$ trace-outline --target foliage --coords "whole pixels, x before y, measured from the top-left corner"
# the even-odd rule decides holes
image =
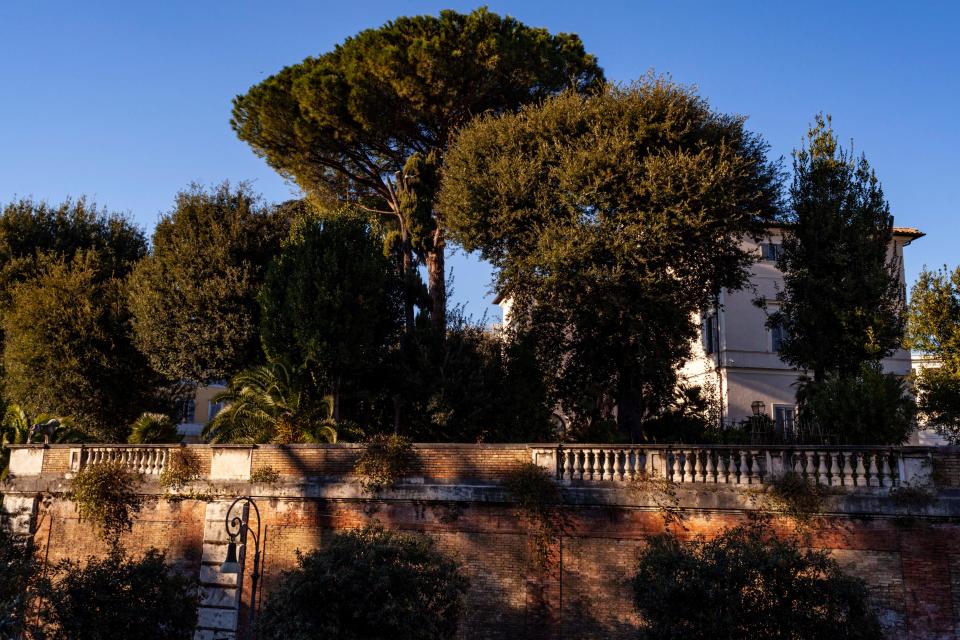
[[[42,272],[47,260],[60,258],[67,262],[72,261],[75,255],[91,251],[96,254],[104,272],[122,278],[146,252],[146,242],[142,231],[137,228],[124,216],[106,211],[85,197],[54,205],[25,198],[6,205],[0,215],[0,308],[9,309],[13,290],[16,286],[33,278]]]
[[[15,537],[9,533],[6,522],[0,521],[0,638],[18,638],[22,629],[26,607],[28,583],[33,573],[34,560],[27,537]]]
[[[299,557],[299,568],[284,573],[279,585],[268,596],[258,622],[259,637],[263,640],[310,640],[326,637],[342,640],[439,640],[455,638],[468,581],[460,575],[458,565],[435,549],[432,541],[424,536],[391,532],[379,527],[368,528],[336,534],[327,548]]]
[[[270,358],[290,363],[308,373],[314,386],[328,390],[334,401],[333,418],[341,419],[341,397],[351,391],[362,394],[370,385],[369,380],[382,366],[389,348],[395,344],[401,322],[400,285],[374,231],[362,219],[347,211],[324,217],[306,217],[298,221],[280,254],[270,266],[258,298],[261,306],[263,347]]]
[[[135,560],[124,556],[120,549],[114,549],[105,558],[90,557],[83,564],[66,559],[55,565],[52,576],[46,576],[39,581],[37,592],[40,605],[39,622],[32,630],[32,637],[38,640],[111,640],[117,638],[133,640],[188,640],[192,638],[197,620],[197,589],[194,581],[178,573],[167,565],[164,554],[156,549],[149,549],[142,558]]]
[[[924,426],[932,427],[955,444],[960,444],[960,373],[949,369],[931,367],[917,371],[914,379],[914,383],[918,398],[918,412]]]
[[[955,442],[960,442],[960,266],[951,272],[945,267],[940,271],[933,272],[924,268],[912,290],[908,315],[908,334],[910,346],[929,355],[935,361],[933,366],[918,371],[915,380],[918,395],[919,411],[924,424],[934,428]]]
[[[559,487],[555,481],[544,469],[533,463],[526,463],[504,474],[503,485],[513,501],[517,503],[518,511],[517,516],[526,518],[532,527],[529,532],[534,548],[537,562],[542,566],[550,562],[550,549],[563,533],[567,523],[562,511],[563,497]]]
[[[880,363],[865,363],[855,377],[841,377],[835,374],[828,375],[821,383],[803,377],[797,391],[801,428],[806,432],[820,433],[840,444],[903,444],[915,427],[916,403],[908,389],[906,380],[894,374],[884,374]]]
[[[111,271],[112,267],[91,250],[74,255],[72,260],[50,258],[42,260],[39,275],[13,289],[12,305],[4,317],[5,342],[3,354],[6,396],[30,413],[48,413],[70,416],[78,429],[105,442],[126,441],[128,425],[155,402],[156,377],[130,339],[125,284]]]
[[[467,15],[447,10],[436,16],[401,17],[377,29],[366,30],[336,46],[334,50],[285,68],[234,100],[232,125],[239,136],[282,175],[296,181],[306,192],[362,204],[372,215],[391,221],[407,281],[406,325],[412,331],[417,275],[412,254],[417,253],[429,271],[431,317],[436,331],[445,329],[444,230],[433,204],[441,158],[456,130],[478,113],[511,111],[568,87],[584,91],[602,81],[602,73],[577,36],[527,27],[516,20],[479,9]]]
[[[278,360],[248,369],[233,377],[225,390],[214,396],[213,401],[227,404],[204,429],[203,434],[210,442],[245,443],[337,442],[336,424],[319,412],[328,405],[321,399],[312,403],[301,372]]]
[[[267,465],[254,470],[250,475],[250,483],[256,483],[273,484],[278,482],[280,479],[280,473],[274,467]]]
[[[141,480],[139,476],[128,471],[123,461],[112,461],[85,466],[70,481],[70,497],[77,507],[79,518],[91,522],[97,526],[103,538],[114,546],[119,545],[119,538],[123,531],[132,529],[133,518],[143,506],[143,497],[136,492]]]
[[[757,638],[803,640],[811,638],[870,639],[881,637],[879,621],[868,601],[868,591],[862,580],[844,575],[837,564],[824,552],[801,549],[795,539],[778,539],[768,528],[768,523],[759,522],[726,531],[710,541],[698,539],[687,545],[667,533],[653,537],[640,555],[638,571],[633,581],[635,605],[643,619],[642,638],[697,640],[708,639]]]
[[[676,386],[670,404],[661,408],[660,413],[647,420],[644,426],[644,433],[649,441],[656,442],[705,443],[715,441],[708,438],[719,436],[717,426],[720,417],[715,412],[716,403],[707,397],[707,393],[702,387],[680,383]]]
[[[665,531],[673,524],[686,531],[685,521],[687,516],[680,504],[680,500],[677,491],[677,484],[672,482],[655,471],[650,474],[644,472],[640,473],[634,478],[629,487],[631,491],[635,496],[637,503],[652,502],[662,517]]]
[[[779,353],[783,361],[812,372],[816,382],[832,372],[844,378],[857,376],[863,363],[880,361],[902,345],[905,302],[895,256],[888,255],[893,229],[893,218],[877,177],[864,156],[857,158],[839,145],[829,118],[819,114],[808,133],[806,147],[794,152],[794,176],[790,191],[791,210],[783,231],[782,251],[776,266],[784,273],[784,288],[777,294],[778,310],[770,314],[769,326],[782,326],[786,334]]]
[[[788,471],[770,483],[764,495],[769,506],[775,510],[782,512],[791,517],[801,524],[806,524],[816,515],[822,513],[826,492],[822,486],[793,471]]]
[[[652,76],[643,81],[625,88],[611,87],[591,98],[570,92],[514,114],[482,116],[463,128],[446,156],[439,203],[452,238],[469,251],[476,250],[496,268],[496,291],[513,301],[511,330],[530,336],[542,370],[548,373],[552,399],[581,426],[617,416],[625,437],[639,439],[642,421],[659,413],[671,401],[679,365],[689,354],[697,329],[692,319],[723,288],[736,288],[746,283],[752,257],[739,247],[743,235],[761,231],[777,212],[779,169],[766,161],[764,141],[744,129],[742,118],[718,114],[692,90]]]
[[[132,423],[131,432],[127,442],[134,444],[170,444],[182,442],[183,437],[178,431],[177,426],[171,417],[162,413],[145,412]]]
[[[415,455],[410,440],[401,436],[394,434],[387,435],[377,434],[368,439],[365,447],[358,457],[354,470],[364,490],[370,492],[378,492],[386,488],[391,488],[411,470],[415,461]]]
[[[9,463],[10,451],[7,445],[16,445],[43,441],[43,437],[32,433],[32,426],[54,420],[55,430],[50,440],[51,443],[79,443],[89,441],[89,436],[76,429],[68,418],[56,417],[46,414],[40,414],[30,418],[20,405],[10,403],[6,408],[0,426],[0,481],[6,478],[9,470]]]
[[[259,312],[256,297],[268,263],[277,252],[287,229],[286,210],[266,207],[245,183],[234,188],[225,182],[209,190],[195,184],[179,193],[173,209],[161,218],[154,230],[151,255],[138,264],[130,280],[129,300],[136,343],[156,370],[173,380],[188,380],[203,383],[226,378],[260,359]]]
[[[172,451],[160,475],[160,483],[163,488],[178,490],[188,483],[197,479],[202,476],[202,466],[199,458],[193,450],[186,448],[179,448]]]
[[[557,436],[547,401],[543,378],[529,344],[521,340],[506,342],[497,330],[466,318],[459,307],[450,313],[446,340],[414,367],[409,375],[404,376],[399,390],[408,409],[404,430],[419,441],[486,442],[537,442],[555,440]]]

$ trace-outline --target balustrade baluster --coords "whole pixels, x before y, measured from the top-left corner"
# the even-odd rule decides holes
[[[853,452],[849,451],[842,452],[843,457],[842,478],[842,485],[848,487],[855,486],[855,457]]]
[[[856,486],[866,486],[866,469],[864,461],[865,452],[859,450],[857,453],[856,480]]]
[[[728,483],[729,477],[728,461],[729,453],[722,450],[717,450],[717,461],[719,466],[717,478],[717,482],[725,484]]]
[[[892,476],[889,463],[889,456],[885,451],[880,457],[880,487],[888,487],[892,486]]]
[[[840,486],[842,482],[842,478],[840,476],[840,467],[838,463],[838,453],[834,451],[830,453],[830,464],[831,486]]]
[[[706,454],[707,460],[707,475],[706,482],[717,483],[717,469],[715,456],[716,452],[712,450],[707,450]]]
[[[706,474],[705,457],[708,456],[708,452],[704,450],[698,450],[694,452],[694,458],[696,470],[695,480],[701,482],[706,482]]]
[[[819,484],[827,486],[829,485],[827,458],[826,452],[817,452],[818,465],[817,468],[818,475],[817,480]]]
[[[697,452],[694,450],[688,450],[685,454],[686,458],[685,471],[685,477],[687,482],[695,483],[697,479],[696,474]]]
[[[874,452],[869,453],[870,461],[868,485],[872,487],[876,487],[881,486],[879,478],[877,463],[876,457],[881,454]]]
[[[750,479],[749,476],[749,467],[746,450],[741,449],[739,452],[739,469],[737,483],[740,484],[749,484]]]

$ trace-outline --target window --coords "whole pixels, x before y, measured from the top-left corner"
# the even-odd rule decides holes
[[[713,313],[704,317],[702,325],[702,334],[704,350],[706,354],[711,354],[716,352],[719,347],[719,338],[717,318],[717,314]]]
[[[213,420],[214,418],[225,406],[223,402],[214,402],[210,401],[208,406],[209,410],[208,416],[208,420]]]
[[[781,351],[783,343],[787,336],[786,331],[782,324],[778,323],[770,327],[771,341],[771,347],[772,351],[778,353]]]
[[[179,423],[195,423],[195,411],[196,409],[194,397],[184,399],[180,402],[180,406],[178,408]]]
[[[779,243],[763,243],[761,246],[764,260],[771,261],[776,261],[782,256],[782,245]]]
[[[795,433],[795,417],[796,411],[794,406],[790,405],[778,405],[774,404],[774,421],[776,433],[782,436],[786,439],[790,439],[794,437]]]

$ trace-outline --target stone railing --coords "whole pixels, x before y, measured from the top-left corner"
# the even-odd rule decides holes
[[[98,445],[92,446],[85,445],[70,449],[70,471],[76,473],[86,467],[93,465],[114,462],[121,462],[129,471],[146,476],[159,476],[165,467],[173,449],[165,445],[141,445],[137,446],[119,445]]]
[[[585,482],[600,483],[628,482],[642,476],[659,476],[676,483],[755,485],[767,483],[789,471],[817,484],[836,487],[888,489],[902,485],[925,486],[931,481],[931,452],[925,448],[909,447],[767,447],[696,445],[689,446],[641,445],[572,445],[552,447],[533,447],[531,451],[533,461],[565,484]]]

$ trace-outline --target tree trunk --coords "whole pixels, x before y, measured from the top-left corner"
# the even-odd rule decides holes
[[[401,232],[402,272],[405,326],[405,333],[408,339],[414,334],[415,328],[415,322],[413,296],[412,294],[415,275],[413,264],[412,252],[406,228],[402,227]]]
[[[433,250],[426,255],[426,263],[428,274],[428,286],[432,304],[431,317],[433,329],[440,340],[445,339],[446,329],[446,298],[445,275],[445,241],[442,230],[439,226],[434,233]]]
[[[632,377],[622,375],[617,403],[617,422],[622,433],[633,443],[640,441],[642,434],[642,421],[643,413],[641,392],[633,383]]]

